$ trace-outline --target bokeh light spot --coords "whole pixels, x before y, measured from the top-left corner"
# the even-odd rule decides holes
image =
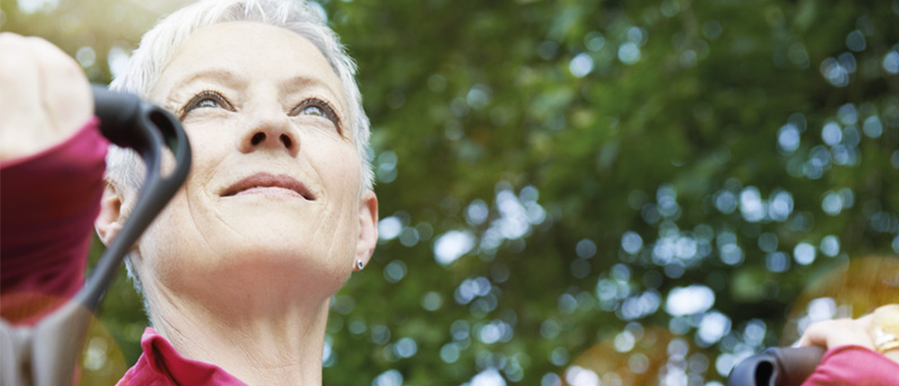
[[[594,62],[592,58],[586,53],[580,53],[573,58],[570,62],[569,66],[569,70],[573,76],[578,78],[582,78],[588,74],[593,71],[594,66]]]
[[[639,47],[635,43],[631,42],[625,42],[619,46],[618,53],[618,58],[622,63],[630,65],[635,64],[640,61],[641,57],[641,52]]]
[[[796,245],[794,249],[793,254],[794,259],[798,264],[803,265],[808,265],[813,263],[815,259],[816,255],[815,248],[810,244],[802,242]]]

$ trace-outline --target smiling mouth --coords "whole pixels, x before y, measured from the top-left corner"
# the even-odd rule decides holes
[[[228,188],[221,193],[221,197],[229,197],[248,194],[267,194],[296,195],[303,198],[308,201],[313,201],[316,199],[306,186],[296,179],[282,175],[274,175],[266,173],[259,173],[239,181]]]

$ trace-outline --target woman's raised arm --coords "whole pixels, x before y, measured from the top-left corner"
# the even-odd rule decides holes
[[[97,119],[93,119],[93,96],[86,77],[77,63],[59,49],[43,39],[2,32],[0,39],[0,164],[3,176],[0,227],[0,291],[2,295],[0,314],[7,322],[31,324],[75,294],[82,286],[93,222],[97,215],[103,188],[104,159],[108,144],[97,129]]]

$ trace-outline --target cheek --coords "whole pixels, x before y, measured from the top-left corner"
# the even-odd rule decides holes
[[[202,124],[194,124],[185,129],[191,144],[192,153],[190,174],[182,189],[188,191],[188,199],[192,201],[197,199],[198,195],[209,194],[208,185],[217,171],[221,166],[223,161],[235,148],[235,140],[232,133],[223,127],[224,121],[216,125],[214,121]]]
[[[307,155],[312,161],[326,188],[333,194],[341,197],[358,196],[360,192],[361,176],[361,162],[353,144],[338,140],[320,141],[317,145],[306,147]],[[358,200],[348,200],[344,199],[343,202],[351,202],[355,205]]]
[[[308,150],[306,155],[316,170],[322,184],[330,197],[327,216],[332,218],[325,222],[331,226],[335,242],[343,246],[351,245],[355,251],[355,242],[358,232],[358,221],[361,181],[361,166],[354,145],[332,140],[319,142],[314,149]]]
[[[192,148],[191,169],[186,181],[145,233],[140,243],[141,253],[154,276],[171,278],[176,275],[169,271],[185,268],[179,262],[170,260],[178,259],[178,256],[196,256],[205,239],[200,229],[205,225],[196,223],[197,217],[192,211],[198,208],[206,208],[209,199],[206,195],[205,186],[216,164],[221,152],[225,147],[225,139],[221,136],[211,135],[215,133],[208,125],[192,124],[184,127]],[[170,168],[175,164],[171,155],[167,153],[163,160],[163,169]]]
[[[191,145],[193,159],[196,167],[202,167],[204,162],[222,152],[234,149],[237,134],[230,127],[234,124],[234,120],[220,119],[209,119],[202,122],[185,123],[184,128]]]
[[[183,213],[186,206],[186,198],[182,189],[170,202],[165,209],[154,221],[141,238],[139,245],[142,259],[143,271],[156,278],[170,276],[169,270],[176,268],[171,260],[189,253],[188,249],[189,245],[183,241],[191,236],[187,235],[191,229],[183,226]]]

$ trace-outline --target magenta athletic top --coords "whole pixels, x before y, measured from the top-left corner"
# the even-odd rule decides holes
[[[105,167],[104,159],[108,144],[98,131],[98,118],[93,118],[74,136],[62,143],[37,154],[0,164],[2,179],[0,198],[0,242],[0,315],[9,322],[33,324],[62,302],[70,298],[83,286],[87,252],[103,189],[102,178]],[[143,353],[134,366],[129,369],[118,385],[148,385],[152,386],[185,385],[202,386],[206,385],[245,386],[244,383],[217,366],[182,357],[168,341],[149,326],[140,340]],[[879,354],[860,346],[840,346],[827,351],[821,363],[802,386],[857,385],[899,385],[899,365]]]
[[[2,299],[0,314],[5,320],[18,324],[34,324],[44,315],[73,296],[83,285],[88,249],[103,190],[102,181],[108,144],[97,128],[99,120],[94,117],[77,133],[65,141],[36,154],[1,163],[2,189],[0,196],[0,242],[0,292]]]
[[[245,386],[247,385],[217,366],[185,358],[181,356],[169,342],[152,328],[147,326],[141,339],[142,354],[135,365],[129,369],[122,379],[118,382],[117,386],[145,385],[160,386],[192,385],[203,386],[209,385],[234,386]]]
[[[855,345],[837,346],[827,351],[813,374],[803,382],[802,386],[821,386],[854,385],[877,386],[899,386],[899,365],[880,354],[865,347]]]

